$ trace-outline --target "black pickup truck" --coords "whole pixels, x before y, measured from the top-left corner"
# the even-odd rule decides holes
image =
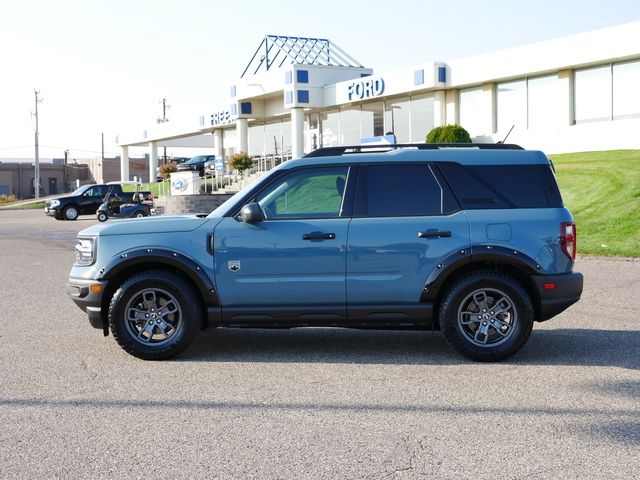
[[[126,203],[132,200],[135,191],[125,192],[122,188],[122,184],[118,183],[110,183],[108,184],[93,184],[81,186],[73,192],[65,196],[47,200],[45,206],[44,211],[46,215],[51,216],[59,220],[76,220],[79,215],[95,215],[98,208],[104,201],[105,197],[108,195],[112,198],[116,196]],[[153,194],[149,191],[136,192],[141,193],[148,200],[153,200]]]

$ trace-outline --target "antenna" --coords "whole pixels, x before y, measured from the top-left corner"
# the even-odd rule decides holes
[[[502,141],[499,141],[496,143],[500,144],[504,144],[506,140],[515,126],[515,124],[514,123],[510,129],[507,134]]]

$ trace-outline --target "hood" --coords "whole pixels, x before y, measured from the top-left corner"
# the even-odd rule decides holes
[[[211,228],[222,219],[212,219],[202,218],[195,215],[182,215],[166,216],[161,216],[140,218],[121,220],[110,220],[103,224],[95,225],[81,231],[78,236],[97,236],[140,234],[187,232],[194,230],[207,223],[212,223]]]

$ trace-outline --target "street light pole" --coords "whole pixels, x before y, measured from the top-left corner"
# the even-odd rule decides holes
[[[168,121],[166,117],[166,111],[170,106],[171,105],[167,105],[166,97],[163,97],[161,101],[162,105],[162,118],[158,118],[158,123],[164,123]],[[163,148],[163,164],[166,164],[167,160],[167,148],[165,145]]]
[[[39,129],[38,108],[38,104],[42,101],[38,97],[40,91],[34,88],[35,100],[35,165],[34,186],[35,198],[39,200],[40,194],[40,176],[39,153]]]

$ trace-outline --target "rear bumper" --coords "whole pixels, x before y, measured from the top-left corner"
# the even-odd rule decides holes
[[[97,329],[104,329],[104,323],[102,313],[102,296],[108,282],[101,282],[94,280],[89,280],[70,277],[67,286],[67,293],[78,307],[85,311],[91,326]],[[100,292],[93,292],[90,288],[91,285],[100,285],[102,288]]]
[[[583,288],[583,277],[581,273],[574,272],[560,275],[536,275],[532,277],[535,283],[540,301],[540,310],[536,320],[539,321],[545,321],[559,314],[575,303],[580,299]]]

